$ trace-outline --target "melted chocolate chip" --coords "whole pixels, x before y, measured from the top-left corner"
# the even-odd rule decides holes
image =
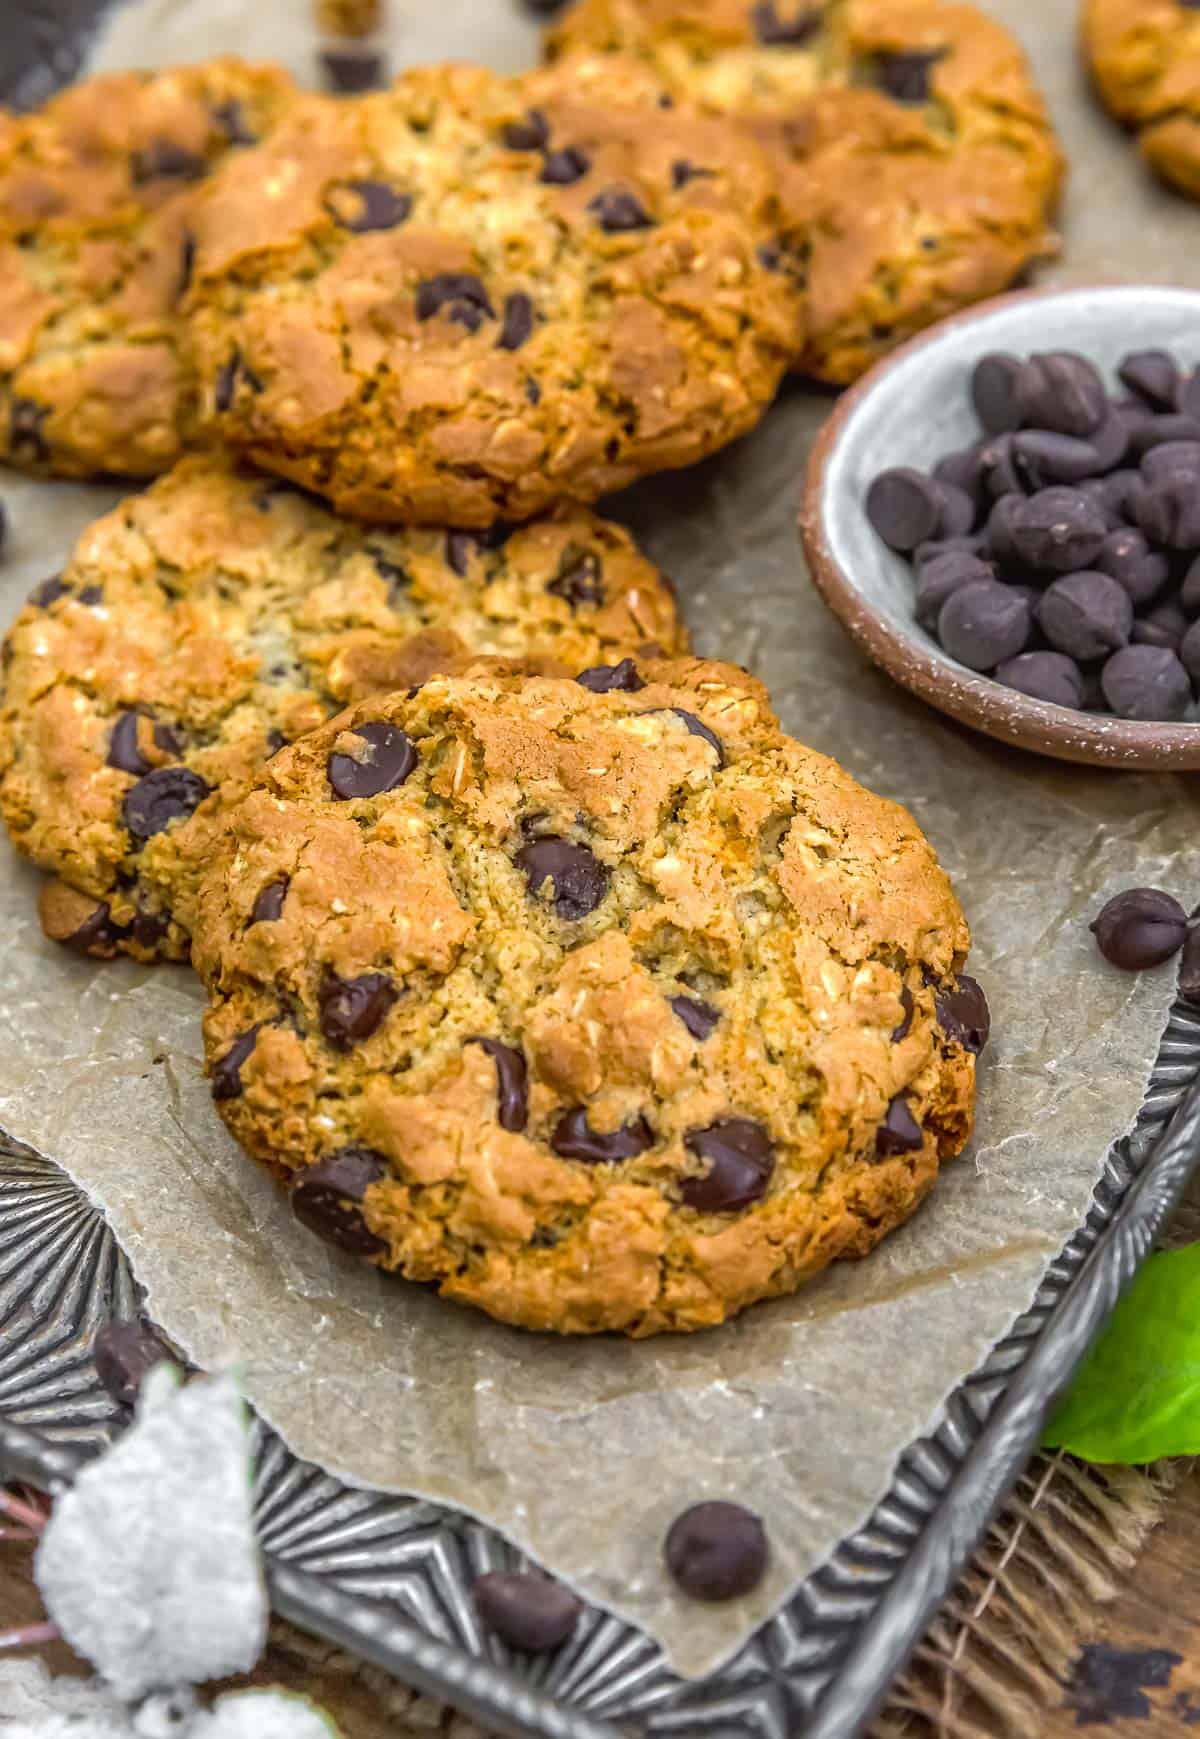
[[[369,548],[367,552],[376,570],[387,586],[389,604],[394,605],[400,597],[411,585],[411,577],[403,565],[393,560],[375,548]]]
[[[900,1000],[903,1011],[903,1017],[901,1023],[891,1032],[891,1042],[896,1043],[900,1042],[907,1037],[911,1029],[915,1006],[915,1002],[911,992],[907,986],[902,986],[900,993]]]
[[[945,50],[940,50],[882,53],[876,61],[877,82],[880,88],[896,101],[911,105],[925,104],[930,98],[930,73],[933,66],[943,57]]]
[[[95,607],[103,601],[103,588],[99,585],[92,585],[81,590],[77,595],[77,602],[87,607]]]
[[[322,982],[318,995],[320,1029],[327,1042],[338,1051],[346,1052],[375,1034],[400,994],[390,977],[380,972],[370,972],[350,979],[342,979],[331,973]]]
[[[765,1194],[775,1166],[775,1150],[768,1131],[756,1121],[733,1117],[719,1120],[705,1128],[692,1131],[685,1138],[684,1146],[696,1156],[709,1161],[709,1169],[704,1175],[682,1179],[679,1192],[685,1204],[701,1212],[718,1213],[735,1211],[760,1200]]]
[[[596,1132],[589,1126],[585,1109],[581,1107],[564,1113],[554,1128],[550,1143],[552,1150],[560,1156],[588,1163],[613,1163],[635,1157],[653,1145],[654,1135],[645,1118],[640,1116],[611,1132]]]
[[[633,658],[625,658],[615,665],[598,665],[582,671],[575,680],[593,693],[620,692],[637,692],[644,688],[645,684],[638,674]]]
[[[93,1360],[97,1376],[109,1396],[120,1405],[132,1406],[136,1400],[143,1381],[151,1370],[164,1361],[180,1363],[178,1357],[157,1330],[144,1320],[107,1322],[97,1331],[93,1344]]]
[[[672,185],[674,189],[681,190],[695,180],[715,178],[717,171],[695,165],[683,158],[672,163]]]
[[[240,376],[253,391],[262,391],[262,382],[245,363],[240,351],[236,347],[227,361],[218,371],[214,385],[214,401],[216,412],[225,412],[232,406]]]
[[[176,298],[182,298],[191,285],[195,263],[196,247],[195,237],[189,232],[185,232],[181,244],[180,275],[176,293]]]
[[[546,153],[539,179],[545,184],[558,185],[570,185],[578,181],[590,171],[591,163],[586,154],[574,147],[567,147]]]
[[[477,1036],[468,1039],[465,1043],[479,1045],[492,1060],[496,1068],[498,1093],[498,1120],[502,1128],[511,1132],[521,1132],[526,1126],[528,1114],[527,1093],[527,1068],[524,1056],[519,1050],[493,1038]]]
[[[213,106],[211,112],[213,120],[224,134],[230,144],[238,146],[250,146],[258,143],[258,137],[247,121],[241,104],[235,98]]]
[[[485,318],[495,318],[495,312],[485,287],[476,275],[461,273],[444,273],[424,281],[418,287],[416,305],[417,318],[425,322],[443,310],[449,319],[473,333],[479,329]]]
[[[107,765],[140,778],[152,770],[152,763],[147,760],[141,751],[138,739],[138,725],[140,714],[136,711],[127,711],[118,718],[111,732]]]
[[[411,741],[402,729],[385,721],[368,721],[354,728],[354,734],[369,747],[361,757],[338,752],[330,753],[327,765],[327,774],[332,791],[337,798],[347,800],[373,797],[399,787],[409,778],[417,763],[417,757]]]
[[[711,1501],[698,1504],[683,1512],[672,1525],[666,1537],[664,1553],[668,1569],[680,1588],[692,1598],[709,1602],[720,1602],[748,1593],[762,1580],[768,1557],[766,1536],[760,1519],[742,1505],[721,1501]]]
[[[608,891],[609,872],[588,846],[553,835],[547,835],[532,840],[517,853],[515,861],[526,877],[531,895],[539,895],[547,880],[552,886],[551,900],[556,916],[567,922],[577,922],[599,906]]]
[[[266,885],[259,893],[251,910],[250,923],[275,922],[281,918],[284,904],[290,883],[289,878],[284,876]]]
[[[904,1096],[899,1094],[890,1103],[876,1134],[876,1154],[881,1157],[889,1157],[922,1148],[924,1140],[923,1132],[914,1119]]]
[[[43,431],[43,426],[49,414],[50,407],[40,405],[28,398],[14,397],[11,402],[9,421],[9,443],[14,457],[36,462],[44,462],[50,458],[51,450]]]
[[[155,769],[143,776],[126,792],[122,806],[124,824],[135,841],[140,845],[164,830],[173,821],[189,817],[210,793],[211,788],[201,776],[187,768],[176,766]]]
[[[968,975],[962,974],[956,976],[955,989],[945,992],[939,991],[934,999],[938,1022],[947,1038],[974,1054],[979,1054],[986,1046],[990,1031],[990,1013],[985,994],[978,982]]]
[[[131,928],[132,937],[137,944],[146,949],[152,949],[167,935],[170,921],[168,916],[139,909],[135,915]]]
[[[572,544],[565,552],[556,575],[546,586],[547,591],[566,600],[573,610],[584,604],[603,604],[605,595],[602,580],[602,565],[599,557],[592,553],[582,551]]]
[[[524,385],[526,398],[529,404],[535,407],[540,404],[542,397],[542,389],[534,377],[526,377]]]
[[[534,108],[528,111],[524,119],[506,124],[501,137],[507,148],[517,151],[543,151],[548,144],[550,133],[548,120],[541,110]]]
[[[134,182],[139,184],[158,178],[196,180],[206,176],[208,166],[204,157],[166,139],[159,139],[150,146],[132,154],[131,167]]]
[[[385,183],[371,180],[347,181],[331,191],[325,201],[325,208],[336,223],[355,234],[389,230],[401,225],[411,213],[413,202],[411,195],[397,191]]]
[[[382,1253],[388,1246],[367,1227],[359,1210],[368,1189],[388,1173],[386,1159],[367,1147],[349,1145],[302,1171],[292,1188],[290,1199],[293,1214],[304,1226],[330,1244],[354,1254],[368,1256]]]
[[[212,1098],[219,1102],[239,1097],[243,1091],[241,1069],[255,1049],[261,1026],[260,1022],[235,1039],[225,1054],[214,1063],[210,1072]]]
[[[61,939],[61,945],[83,956],[111,957],[116,950],[117,944],[129,934],[128,928],[117,924],[112,920],[110,907],[107,902],[99,902],[93,911],[73,933]]]
[[[670,708],[671,712],[684,723],[689,734],[700,737],[712,746],[717,755],[718,767],[724,767],[726,763],[724,747],[718,736],[697,716],[681,708]]]
[[[534,324],[534,306],[530,296],[517,291],[506,298],[501,331],[497,346],[511,352],[520,349],[532,335]]]
[[[652,227],[654,219],[634,194],[625,189],[606,189],[589,202],[587,209],[597,220],[605,231],[611,233],[630,232]]]
[[[760,43],[775,46],[797,46],[808,42],[820,27],[821,16],[819,11],[801,9],[793,18],[781,18],[774,0],[760,0],[752,9],[751,18],[754,31]]]
[[[477,1578],[472,1590],[477,1609],[484,1624],[511,1647],[527,1653],[545,1653],[559,1647],[575,1628],[583,1603],[568,1589],[537,1571],[508,1573],[490,1572]]]
[[[699,999],[680,994],[669,999],[671,1007],[691,1035],[699,1042],[705,1041],[715,1029],[721,1018],[720,1011]]]
[[[35,587],[29,596],[29,604],[41,609],[48,609],[59,598],[68,595],[70,588],[64,584],[61,575],[53,575]]]

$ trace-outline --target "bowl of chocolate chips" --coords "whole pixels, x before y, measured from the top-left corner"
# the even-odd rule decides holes
[[[1200,769],[1200,290],[1114,285],[1006,296],[942,323],[888,358],[842,398],[816,444],[807,475],[800,527],[811,574],[823,598],[867,654],[904,687],[958,720],[1017,747],[1072,761],[1131,769]]]

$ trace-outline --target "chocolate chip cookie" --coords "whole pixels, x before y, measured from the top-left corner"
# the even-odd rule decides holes
[[[0,458],[34,474],[79,477],[108,473],[143,478],[169,468],[194,429],[195,393],[182,344],[176,306],[192,269],[187,210],[195,192],[220,159],[259,141],[286,107],[294,87],[279,69],[221,60],[163,72],[106,74],[73,86],[35,115],[0,118]]]
[[[188,887],[178,881],[182,837],[204,799],[222,802],[258,771],[265,757],[364,695],[411,687],[484,653],[574,673],[648,646],[678,652],[686,643],[667,584],[618,526],[570,507],[517,529],[498,527],[486,533],[370,530],[338,520],[313,499],[278,479],[239,474],[219,460],[194,456],[88,529],[65,572],[41,585],[7,637],[0,701],[0,809],[17,849],[57,876],[42,901],[47,932],[89,954],[186,957]]]
[[[797,300],[768,253],[775,226],[773,176],[759,148],[722,121],[660,104],[660,85],[641,68],[614,63],[601,90],[546,70],[515,80],[463,66],[411,70],[388,90],[350,101],[314,98],[297,108],[262,148],[229,161],[197,201],[190,313],[208,428],[261,464],[327,496],[337,508],[365,519],[485,527],[498,518],[523,519],[562,497],[588,502],[649,472],[691,464],[750,428],[770,401],[796,342]]]
[[[1194,199],[1200,198],[1200,13],[1185,0],[1085,0],[1082,18],[1082,37],[1085,54],[1101,97],[1112,114],[1136,132],[1142,154],[1160,177]]]
[[[486,674],[432,679],[418,694],[367,701],[274,757],[245,799],[190,842],[204,861],[192,957],[211,993],[205,1036],[214,1099],[236,1138],[287,1185],[297,1218],[329,1242],[522,1327],[575,1333],[703,1328],[766,1296],[791,1291],[837,1257],[863,1255],[916,1208],[970,1131],[976,1057],[988,1030],[983,992],[960,974],[969,933],[946,876],[911,818],[781,732],[760,684],[729,665],[631,660],[571,680]]]
[[[561,58],[581,49],[638,56],[676,94],[747,122],[771,153],[779,172],[791,244],[778,251],[777,270],[793,279],[805,295],[807,322],[795,365],[803,372],[837,384],[853,380],[887,350],[946,313],[1004,288],[1053,243],[1047,228],[1060,180],[1060,157],[1045,110],[1020,47],[1000,25],[972,6],[936,0],[579,0],[547,35],[549,54]]]

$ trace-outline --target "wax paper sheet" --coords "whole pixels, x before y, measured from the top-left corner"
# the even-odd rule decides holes
[[[995,1033],[982,1070],[977,1138],[923,1210],[866,1263],[838,1268],[795,1299],[758,1307],[723,1329],[691,1338],[563,1342],[523,1335],[352,1265],[297,1228],[269,1181],[241,1157],[216,1117],[200,1070],[199,989],[185,970],[87,965],[41,940],[34,910],[36,875],[5,852],[0,865],[0,1126],[62,1163],[105,1208],[148,1291],[149,1309],[201,1365],[240,1360],[248,1396],[297,1452],[354,1481],[428,1496],[473,1510],[588,1595],[650,1631],[682,1674],[699,1675],[726,1659],[878,1501],[901,1449],[933,1420],[946,1394],[1029,1304],[1044,1266],[1082,1218],[1108,1146],[1136,1115],[1172,994],[1172,973],[1124,976],[1100,964],[1086,924],[1106,896],[1129,883],[1157,883],[1195,898],[1196,783],[1055,765],[988,743],[908,699],[861,659],[809,589],[793,528],[799,477],[830,399],[791,385],[757,434],[695,472],[642,487],[617,505],[676,579],[700,649],[746,663],[768,682],[786,726],[916,812],[956,882],[975,931],[974,966],[992,1000]],[[1074,163],[1064,259],[1047,278],[1148,277],[1200,282],[1200,213],[1150,185],[1121,135],[1091,106],[1074,63],[1070,7],[1007,0],[994,8],[1022,32],[1039,65]],[[97,48],[104,65],[161,62],[229,49],[277,55],[310,77],[315,47],[301,0],[130,0]],[[705,1497],[736,1498],[766,1517],[773,1559],[761,1590],[734,1606],[702,1609],[675,1596],[660,1566],[663,1531],[682,1506]],[[512,0],[393,0],[394,63],[450,52],[515,67],[531,53],[535,34]],[[60,564],[79,528],[112,494],[5,480],[14,540],[0,575],[0,616],[11,617],[30,585]]]

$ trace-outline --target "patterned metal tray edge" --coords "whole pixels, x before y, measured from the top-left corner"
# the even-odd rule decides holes
[[[1137,1128],[1110,1153],[1088,1217],[1048,1271],[1032,1307],[982,1366],[951,1396],[936,1432],[912,1445],[867,1526],[847,1540],[724,1671],[698,1684],[681,1681],[645,1635],[592,1607],[556,1657],[536,1663],[511,1654],[479,1629],[469,1594],[479,1571],[519,1561],[496,1533],[438,1505],[353,1490],[294,1458],[270,1431],[258,1427],[257,1521],[275,1607],[280,1613],[459,1707],[493,1730],[563,1739],[599,1739],[623,1729],[654,1735],[723,1734],[845,1739],[865,1724],[1037,1442],[1046,1412],[1174,1208],[1200,1155],[1200,1014],[1176,1007]],[[137,1283],[103,1218],[55,1164],[0,1136],[0,1469],[44,1486],[66,1480],[127,1421],[98,1385],[91,1343],[102,1321],[137,1312]]]

